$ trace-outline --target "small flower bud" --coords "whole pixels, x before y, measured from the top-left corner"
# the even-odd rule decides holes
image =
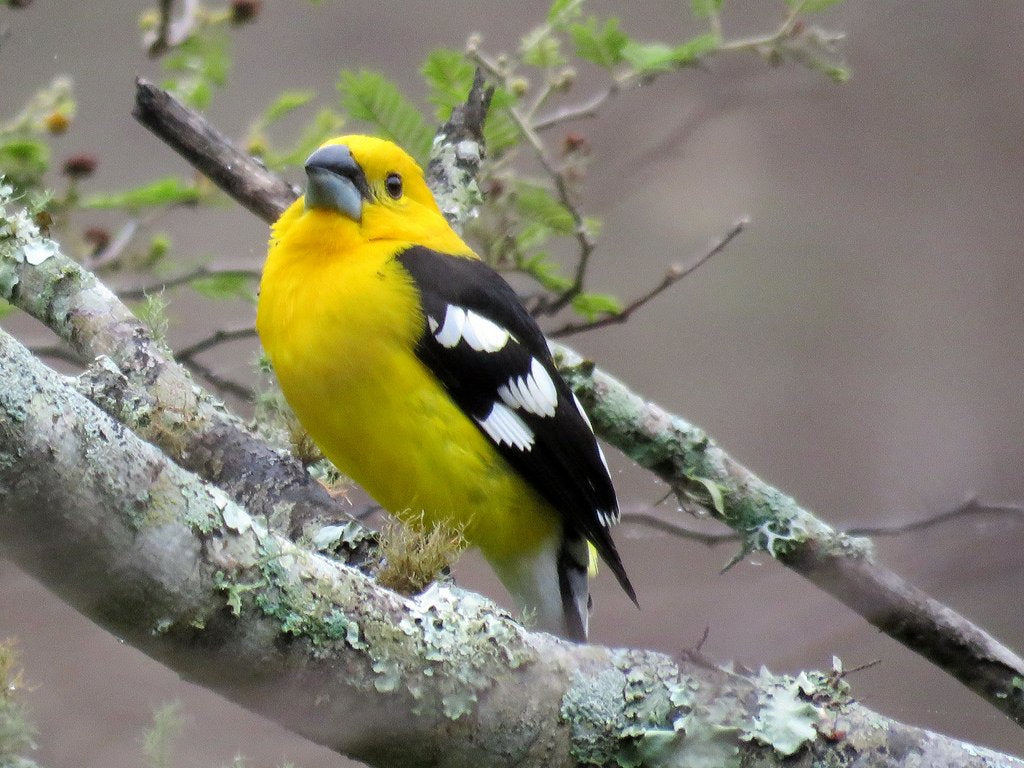
[[[560,72],[553,83],[553,87],[557,90],[562,91],[566,91],[570,89],[575,82],[578,74],[574,68],[568,67]]]
[[[583,134],[576,132],[570,132],[565,135],[563,142],[563,152],[565,155],[576,154],[583,154],[585,155],[590,153],[590,145],[588,140]]]
[[[93,247],[93,252],[98,253],[102,251],[109,245],[111,238],[110,232],[106,228],[98,226],[93,226],[86,229],[83,234],[83,239]]]
[[[54,135],[59,135],[65,133],[71,125],[71,119],[69,115],[59,110],[55,110],[45,117],[43,122],[47,131]]]
[[[231,22],[235,24],[242,24],[253,21],[258,15],[261,9],[261,0],[232,0],[230,5],[231,17]]]
[[[87,177],[94,173],[98,164],[98,160],[94,155],[86,153],[80,153],[69,156],[64,162],[62,169],[62,173],[72,179],[79,179]]]

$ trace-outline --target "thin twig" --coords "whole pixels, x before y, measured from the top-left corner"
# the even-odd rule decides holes
[[[549,156],[546,147],[531,123],[528,115],[511,105],[508,112],[533,151],[541,165],[554,183],[559,201],[572,216],[574,235],[580,247],[573,282],[569,287],[552,300],[539,303],[534,312],[545,314],[554,314],[566,306],[582,292],[587,268],[595,246],[593,238],[587,228],[582,214],[572,197],[566,175]],[[467,54],[480,68],[502,81],[507,86],[507,74],[504,69],[474,48]]]
[[[637,80],[635,74],[629,74],[615,78],[607,88],[584,101],[556,109],[532,122],[532,128],[539,133],[550,129],[566,122],[593,117],[597,115],[599,109],[610,99],[620,93]]]
[[[148,47],[149,57],[156,58],[185,41],[190,35],[195,25],[198,4],[197,0],[182,0],[182,6],[181,13],[177,19],[172,18],[173,0],[160,0],[158,6],[159,19],[157,29]]]
[[[118,297],[125,301],[140,300],[153,293],[187,284],[199,279],[211,277],[234,275],[240,275],[254,279],[259,279],[262,273],[258,270],[243,268],[212,268],[204,266],[200,266],[190,272],[143,286],[115,291]]]
[[[179,349],[174,352],[175,359],[187,365],[192,365],[196,356],[205,351],[224,343],[254,337],[256,333],[255,329],[251,323],[246,325],[230,329],[218,329],[213,333],[186,347]]]
[[[83,265],[86,269],[95,272],[120,258],[123,252],[134,238],[140,229],[140,222],[136,219],[130,219],[120,229],[115,237],[99,252],[83,260]]]
[[[615,324],[626,322],[634,312],[649,302],[657,296],[692,273],[710,259],[724,250],[745,228],[749,223],[748,219],[744,218],[739,220],[707,251],[685,268],[675,265],[668,270],[660,282],[641,296],[635,299],[618,312],[592,321],[578,323],[570,322],[555,330],[548,332],[549,337],[558,338]]]
[[[975,497],[969,497],[964,503],[955,508],[927,517],[901,524],[847,528],[846,533],[853,536],[883,537],[900,535],[909,532],[923,530],[946,522],[969,517],[989,515],[1010,515],[1024,517],[1024,506],[1011,504],[988,504],[979,502]]]
[[[208,366],[193,358],[181,362],[194,373],[200,376],[222,393],[228,393],[248,402],[254,402],[256,391],[221,375]]]
[[[970,498],[962,504],[952,509],[904,523],[887,525],[853,527],[839,530],[848,536],[869,537],[890,537],[923,530],[949,522],[970,517],[989,515],[1008,515],[1024,517],[1024,506],[1011,504],[986,504]],[[713,547],[724,543],[741,541],[743,536],[736,531],[721,532],[706,532],[693,529],[646,512],[623,511],[621,518],[623,523],[640,525],[677,537]]]
[[[514,107],[510,107],[509,111],[524,137],[530,145],[545,171],[550,175],[554,183],[559,202],[568,210],[573,220],[574,235],[579,245],[579,252],[572,284],[554,299],[539,307],[538,311],[545,314],[554,314],[563,308],[582,292],[587,269],[596,244],[587,228],[582,214],[573,200],[565,173],[551,160],[542,141],[523,115]]]

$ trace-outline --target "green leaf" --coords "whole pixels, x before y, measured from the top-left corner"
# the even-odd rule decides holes
[[[200,74],[213,85],[222,86],[226,81],[231,61],[229,48],[230,38],[226,33],[208,28],[202,32],[192,35],[164,58],[164,69],[169,72],[177,72],[189,74]]]
[[[701,484],[707,491],[712,502],[713,507],[720,516],[725,516],[725,508],[723,491],[721,485],[709,478],[688,474],[687,478],[692,481]]]
[[[617,298],[609,294],[585,292],[579,294],[572,299],[572,308],[587,321],[591,321],[602,315],[611,315],[618,314],[622,309],[621,304]]]
[[[193,185],[184,183],[176,177],[164,177],[153,182],[119,193],[93,195],[82,202],[84,208],[101,209],[124,208],[132,209],[162,205],[196,203],[200,198],[199,190]]]
[[[631,40],[623,48],[622,55],[635,69],[642,73],[663,72],[691,64],[704,54],[716,48],[721,41],[716,33],[708,33],[692,39],[678,46],[672,46],[662,43],[640,43]]]
[[[619,19],[609,18],[602,27],[596,18],[591,16],[583,23],[573,24],[570,29],[577,56],[609,69],[623,60],[623,50],[629,41],[629,37],[619,29]]]
[[[342,71],[338,85],[343,105],[352,117],[369,123],[378,134],[397,143],[412,155],[421,165],[425,165],[428,159],[434,132],[418,109],[401,93],[395,85],[380,73],[363,70],[359,72]]]
[[[9,138],[0,142],[0,174],[20,192],[40,184],[42,177],[49,167],[51,156],[48,145],[40,140],[29,138]]]
[[[279,94],[277,98],[265,111],[262,118],[263,125],[268,125],[282,118],[311,101],[317,93],[311,90],[286,90]]]
[[[14,305],[11,304],[5,300],[0,297],[0,320],[12,313],[15,309]]]
[[[453,49],[441,48],[430,51],[421,70],[429,88],[428,100],[437,108],[436,118],[441,121],[449,119],[453,107],[464,102],[471,86],[475,69],[462,52]]]
[[[344,117],[328,107],[320,110],[311,122],[304,129],[301,135],[291,149],[280,152],[265,152],[263,159],[268,168],[278,169],[301,164],[318,147],[326,140],[339,134],[344,124]]]
[[[843,84],[849,81],[851,76],[850,70],[844,66],[827,62],[815,62],[812,67],[821,72],[834,82],[838,84]]]
[[[672,54],[674,49],[669,45],[662,43],[641,43],[631,40],[623,48],[622,55],[637,71],[642,72],[667,71],[672,69],[673,63]]]
[[[551,228],[540,222],[535,221],[526,223],[517,234],[515,238],[517,249],[521,252],[526,252],[534,250],[544,244],[552,235]]]
[[[686,65],[694,62],[702,56],[716,49],[721,43],[720,37],[714,33],[707,33],[693,38],[674,49],[674,56],[676,65]]]
[[[483,132],[488,153],[492,159],[500,157],[502,153],[515,146],[521,141],[520,129],[509,112],[509,107],[515,104],[516,100],[512,94],[503,88],[497,87],[494,92]]]
[[[535,29],[523,36],[520,43],[520,54],[525,63],[542,69],[551,69],[563,66],[567,63],[561,52],[561,46],[559,38],[552,33],[551,29],[547,24]]]
[[[254,293],[251,286],[252,277],[249,273],[242,271],[225,271],[204,277],[194,279],[188,284],[196,291],[207,298],[220,300],[233,299],[242,299],[248,301],[254,300]]]
[[[184,88],[183,94],[187,102],[196,108],[203,109],[207,108],[211,104],[213,93],[213,88],[209,81],[198,79],[187,81],[187,87]]]
[[[693,15],[697,18],[706,18],[711,16],[720,12],[722,8],[724,0],[691,0],[691,4]]]
[[[819,12],[835,5],[839,4],[843,0],[786,0],[787,5],[791,8],[797,9],[799,13],[811,14]]]
[[[579,15],[581,10],[584,0],[554,0],[549,10],[547,17],[547,23],[553,26],[557,26]]]
[[[572,280],[560,274],[556,264],[550,260],[549,254],[545,252],[539,252],[522,264],[522,268],[538,282],[543,288],[556,293],[560,293],[572,286]]]
[[[575,222],[570,211],[556,199],[546,188],[520,181],[515,188],[515,202],[518,210],[525,220],[542,223],[557,234],[569,235],[575,233]]]

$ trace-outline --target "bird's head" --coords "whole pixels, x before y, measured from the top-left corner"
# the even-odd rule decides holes
[[[329,140],[309,156],[304,167],[308,181],[304,201],[304,210],[343,217],[356,227],[361,238],[367,240],[405,240],[420,243],[445,231],[457,238],[445,221],[424,178],[423,171],[407,153],[392,142],[370,136],[348,135]]]

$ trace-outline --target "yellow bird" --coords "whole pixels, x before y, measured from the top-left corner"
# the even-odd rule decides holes
[[[633,601],[637,601],[608,530],[620,515],[607,465],[582,407],[555,369],[544,336],[507,283],[476,256],[444,219],[415,160],[393,143],[369,136],[345,136],[327,142],[306,160],[307,190],[274,224],[260,291],[257,328],[286,398],[307,431],[331,461],[398,517],[463,526],[468,543],[479,548],[520,606],[535,613],[540,628],[577,641],[586,641],[589,605],[588,574],[593,544]]]

